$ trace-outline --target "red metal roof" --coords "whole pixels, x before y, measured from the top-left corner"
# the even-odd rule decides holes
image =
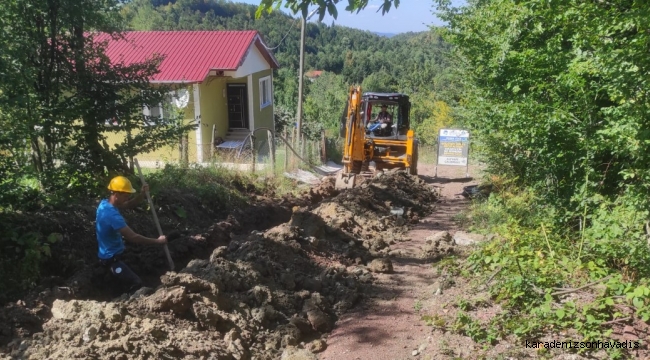
[[[312,70],[305,73],[305,75],[306,77],[311,78],[316,78],[322,75],[323,70]]]
[[[160,71],[151,81],[158,82],[182,82],[191,83],[202,82],[211,70],[231,71],[236,69],[243,63],[250,48],[254,43],[272,68],[279,68],[277,61],[266,47],[257,31],[249,30],[245,31],[135,31],[123,33],[124,38],[114,39],[108,34],[95,34],[95,41],[108,41],[106,53],[113,63],[119,63],[130,64],[150,59],[156,54],[165,56],[159,67]]]

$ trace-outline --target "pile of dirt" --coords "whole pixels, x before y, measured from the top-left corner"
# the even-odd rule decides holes
[[[393,268],[387,256],[389,244],[403,240],[407,224],[415,222],[432,208],[436,195],[419,179],[400,172],[387,172],[367,181],[357,187],[315,204],[294,207],[289,221],[268,230],[237,234],[234,229],[245,228],[237,217],[214,225],[193,240],[204,242],[214,249],[191,261],[178,272],[168,272],[160,277],[158,288],[143,288],[130,297],[126,295],[112,301],[102,301],[60,298],[37,305],[16,304],[10,313],[4,312],[4,319],[15,319],[17,314],[23,314],[33,327],[0,328],[0,332],[10,332],[15,339],[0,351],[18,358],[95,358],[118,359],[145,358],[278,359],[286,348],[321,351],[324,344],[317,339],[331,330],[338,317],[357,303],[372,284],[371,271],[389,272]],[[318,189],[319,194],[335,194],[332,181]],[[172,256],[183,250],[171,245]],[[44,323],[38,323],[37,319],[49,319]]]

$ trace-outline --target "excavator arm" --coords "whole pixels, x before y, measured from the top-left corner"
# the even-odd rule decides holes
[[[349,93],[347,107],[347,114],[345,120],[345,136],[342,162],[344,167],[342,173],[337,177],[335,187],[339,189],[350,188],[354,186],[356,175],[360,173],[362,164],[366,156],[364,147],[365,137],[365,128],[361,117],[362,91],[360,86],[352,86]],[[343,128],[341,132],[343,135]]]

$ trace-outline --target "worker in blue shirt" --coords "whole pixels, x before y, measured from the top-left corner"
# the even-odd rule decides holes
[[[140,277],[131,270],[120,258],[125,248],[123,239],[135,243],[143,244],[162,245],[167,243],[167,238],[163,235],[157,238],[149,238],[136,233],[127,225],[119,210],[134,208],[142,201],[145,193],[148,189],[148,185],[143,185],[140,194],[131,199],[131,194],[136,192],[129,179],[123,176],[118,176],[112,179],[108,187],[110,191],[110,196],[100,202],[96,214],[96,231],[99,251],[98,256],[102,265],[109,267],[112,274],[124,287],[129,292],[139,289],[142,284]]]

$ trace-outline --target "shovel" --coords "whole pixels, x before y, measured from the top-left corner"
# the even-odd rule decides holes
[[[145,193],[153,216],[154,222],[157,228],[159,235],[160,236],[164,235],[159,222],[155,209],[153,202],[148,190]],[[174,263],[171,257],[167,244],[164,244],[164,251],[171,271],[175,270],[174,269]],[[134,158],[134,163],[138,171],[141,182],[143,186],[146,184],[140,167],[137,159]]]

